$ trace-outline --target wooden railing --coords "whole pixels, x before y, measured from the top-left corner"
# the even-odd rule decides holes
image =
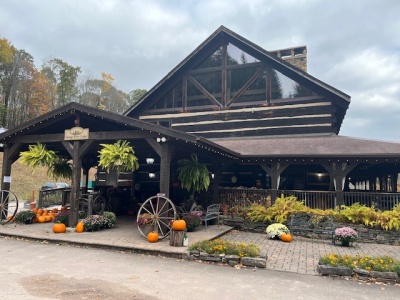
[[[320,209],[333,209],[336,205],[335,199],[336,193],[329,191],[313,191],[291,190],[278,190],[278,198],[282,193],[285,197],[290,196],[294,196],[299,200],[304,202],[306,206],[315,209],[315,208]]]
[[[264,205],[271,206],[271,201],[270,194],[269,190],[248,188],[225,188],[219,187],[219,196],[221,203],[226,204],[231,207],[233,206],[244,207],[248,206],[254,203]]]
[[[391,210],[396,205],[400,205],[400,193],[380,193],[364,192],[358,191],[360,192],[344,192],[344,204],[349,206],[355,203],[359,203],[370,207],[373,206],[378,209],[383,210]]]
[[[267,206],[271,206],[271,190],[247,188],[219,188],[219,198],[221,203],[229,205],[230,207],[234,206],[245,207],[255,203]],[[400,193],[379,193],[356,191],[358,192],[343,192],[343,204],[349,206],[355,203],[359,203],[371,207],[373,206],[378,209],[383,210],[390,210],[396,205],[400,205]],[[304,201],[305,205],[311,208],[324,209],[332,209],[336,207],[339,202],[338,201],[337,193],[333,191],[314,191],[292,190],[279,190],[275,192],[279,198],[282,194],[286,197],[293,195],[299,200]]]
[[[70,188],[61,188],[59,189],[51,189],[47,190],[39,191],[39,200],[37,206],[38,207],[46,207],[60,205],[65,205],[69,203],[71,190]]]

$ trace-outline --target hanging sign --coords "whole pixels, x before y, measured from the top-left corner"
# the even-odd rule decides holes
[[[89,138],[89,129],[87,128],[78,127],[74,127],[70,129],[66,129],[65,132],[64,140],[85,140]]]

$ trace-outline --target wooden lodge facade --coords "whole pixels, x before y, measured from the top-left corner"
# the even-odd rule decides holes
[[[123,115],[119,115],[75,103],[71,103],[1,134],[0,141],[4,146],[2,178],[11,174],[11,164],[18,159],[20,151],[25,151],[30,143],[41,142],[64,157],[71,158],[74,166],[71,199],[71,210],[77,210],[76,203],[80,192],[81,168],[85,175],[91,167],[97,166],[98,154],[101,144],[123,139],[132,142],[141,167],[131,177],[131,190],[128,197],[140,201],[145,197],[161,192],[172,198],[186,197],[171,184],[177,179],[177,161],[182,158],[189,158],[191,153],[196,153],[200,161],[208,165],[213,182],[205,201],[212,202],[244,203],[265,200],[270,194],[272,201],[280,194],[295,194],[309,205],[323,208],[356,202],[364,202],[369,205],[387,203],[387,209],[398,203],[397,179],[400,168],[400,144],[339,136],[339,132],[351,98],[344,93],[313,77],[306,72],[307,51],[305,46],[269,52],[222,26],[207,39],[157,84],[136,104]],[[64,130],[75,127],[89,128],[89,137],[84,140],[65,140]],[[8,189],[10,184],[2,180],[2,189]],[[154,163],[148,164],[145,158],[154,158]]]

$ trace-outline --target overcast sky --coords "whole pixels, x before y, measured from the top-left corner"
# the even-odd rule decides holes
[[[0,0],[0,38],[7,38],[17,49],[23,49],[33,56],[38,67],[48,58],[59,58],[74,66],[80,66],[84,71],[99,79],[102,72],[111,73],[115,79],[114,86],[126,92],[140,88],[148,90],[161,79],[221,25],[225,26],[267,50],[272,50],[304,45],[308,47],[308,73],[350,95],[352,100],[340,133],[341,135],[380,140],[400,141],[400,1],[396,0],[199,0],[164,1],[146,0]]]

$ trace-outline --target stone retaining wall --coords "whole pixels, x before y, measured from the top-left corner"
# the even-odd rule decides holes
[[[336,228],[341,227],[350,227],[356,230],[359,236],[358,242],[365,243],[369,243],[386,244],[400,246],[400,230],[388,230],[388,231],[381,229],[365,227],[364,225],[348,224],[344,224],[336,223]],[[269,223],[257,222],[253,222],[247,219],[244,219],[240,217],[233,218],[229,217],[224,217],[222,222],[226,225],[234,227],[236,229],[243,231],[247,231],[260,233],[264,233]],[[305,233],[301,236],[309,237],[325,239],[330,239],[330,235]]]
[[[190,250],[189,260],[200,260],[209,262],[227,264],[231,266],[242,265],[249,267],[266,268],[267,257],[255,257],[257,258],[249,257],[240,257],[236,255],[212,254],[210,254],[196,250]]]
[[[318,264],[317,270],[320,275],[334,276],[353,277],[359,280],[369,281],[369,280],[373,279],[376,281],[390,283],[395,283],[400,282],[400,279],[398,274],[394,272],[385,272],[371,271],[360,269],[352,269],[348,267],[341,266],[337,267],[328,265]]]

